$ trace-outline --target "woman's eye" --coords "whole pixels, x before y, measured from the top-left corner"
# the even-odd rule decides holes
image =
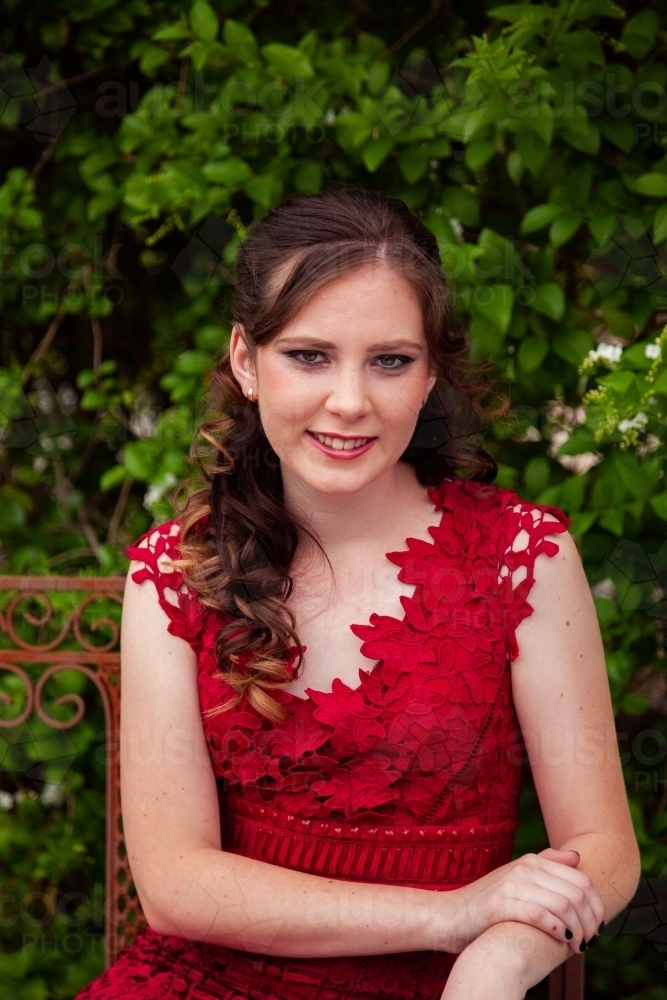
[[[304,363],[311,364],[317,363],[316,359],[323,353],[319,351],[296,351],[290,352],[289,356],[293,357],[297,360],[303,361]]]
[[[379,356],[380,366],[386,369],[396,369],[404,367],[414,359],[406,356],[389,355]]]

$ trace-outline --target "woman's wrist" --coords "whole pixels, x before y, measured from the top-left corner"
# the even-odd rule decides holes
[[[472,939],[468,926],[466,901],[461,889],[443,890],[416,890],[421,894],[427,893],[423,899],[426,919],[421,924],[414,950],[445,952],[459,955]]]
[[[487,1000],[491,997],[495,1000],[522,1000],[529,986],[526,966],[521,953],[510,949],[498,947],[498,942],[493,937],[486,939],[484,934],[463,950],[457,959],[448,978],[441,1000]]]

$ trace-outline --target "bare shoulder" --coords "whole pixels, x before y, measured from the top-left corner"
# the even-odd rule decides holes
[[[579,612],[586,610],[590,618],[591,613],[597,629],[597,623],[592,596],[576,541],[570,532],[560,530],[545,536],[557,546],[558,550],[554,555],[541,554],[536,557],[533,570],[534,582],[528,599],[533,609],[533,616],[542,621],[558,612],[559,605],[571,607],[575,604]],[[547,511],[543,516],[543,521],[558,523],[558,519]]]

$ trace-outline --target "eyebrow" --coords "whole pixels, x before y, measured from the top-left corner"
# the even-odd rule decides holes
[[[304,336],[296,336],[280,338],[278,342],[281,346],[292,345],[315,347],[330,350],[335,350],[337,345],[331,342],[312,337]],[[382,351],[395,350],[403,348],[409,348],[420,352],[423,351],[422,345],[406,339],[399,339],[399,340],[380,342],[369,346],[368,351]]]

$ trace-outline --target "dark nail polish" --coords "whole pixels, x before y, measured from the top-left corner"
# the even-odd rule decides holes
[[[603,919],[599,926],[597,933],[600,934],[604,931],[605,926],[605,922]]]
[[[587,944],[585,939],[582,939],[580,943],[579,948],[580,952],[584,952],[587,948]]]
[[[586,942],[586,945],[587,949],[592,947],[596,942],[596,938],[594,935],[590,940]]]
[[[573,934],[571,930],[568,928],[566,928],[564,933],[566,938],[566,939],[570,940],[573,938]]]

